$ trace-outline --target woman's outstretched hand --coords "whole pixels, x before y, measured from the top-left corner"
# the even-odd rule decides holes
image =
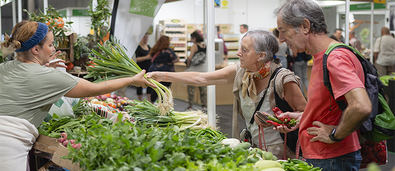
[[[150,72],[146,74],[147,78],[150,78],[155,80],[159,82],[164,81],[164,75],[162,73],[164,72]]]

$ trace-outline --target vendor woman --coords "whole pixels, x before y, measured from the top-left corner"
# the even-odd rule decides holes
[[[49,30],[47,25],[42,23],[31,21],[22,21],[14,26],[11,37],[6,39],[1,45],[6,48],[14,47],[16,50],[16,60],[0,64],[0,167],[2,171],[26,171],[28,153],[39,134],[37,129],[47,115],[52,104],[57,101],[63,96],[77,98],[94,96],[112,92],[116,90],[130,85],[137,86],[153,86],[143,76],[145,71],[132,77],[106,81],[98,83],[92,83],[84,79],[75,77],[69,74],[54,69],[49,67],[48,63],[56,57],[55,52],[53,32]]]

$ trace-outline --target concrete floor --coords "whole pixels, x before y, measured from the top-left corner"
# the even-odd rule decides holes
[[[218,125],[220,131],[229,137],[231,136],[232,128],[232,105],[217,105],[216,107],[216,111],[218,119],[218,120],[217,127]],[[395,152],[389,152],[388,155],[388,161],[386,165],[380,166],[381,170],[384,171],[395,171]],[[185,111],[185,110],[188,106],[187,102],[182,100],[174,99],[174,107],[176,111]],[[127,97],[131,99],[137,99],[136,90],[135,88],[127,88],[126,93],[126,97]],[[243,120],[239,116],[239,122],[238,124],[240,129],[241,129],[245,128],[245,124]],[[192,107],[196,109],[201,109],[199,106],[195,105]],[[361,169],[361,171],[365,171],[368,169]],[[237,131],[240,132],[241,130]]]

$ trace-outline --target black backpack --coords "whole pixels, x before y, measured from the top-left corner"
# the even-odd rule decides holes
[[[338,48],[345,48],[353,52],[360,62],[364,71],[365,83],[365,88],[366,90],[372,105],[372,110],[370,115],[368,119],[364,121],[359,129],[362,136],[366,138],[377,142],[388,139],[392,138],[395,134],[395,119],[394,115],[391,111],[383,95],[383,85],[379,78],[375,67],[356,50],[350,46],[342,43],[338,43],[330,46],[326,51],[323,57],[323,74],[324,84],[328,89],[333,98],[334,97],[331,85],[329,78],[329,72],[327,66],[327,59],[330,53],[334,50]],[[344,111],[347,106],[347,102],[344,100],[335,100],[341,110]]]

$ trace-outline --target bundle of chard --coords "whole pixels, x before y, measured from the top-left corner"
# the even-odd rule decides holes
[[[259,112],[258,117],[263,117],[262,121],[263,120],[270,124],[274,126],[285,126],[289,128],[290,128],[294,127],[297,123],[297,120],[295,119],[293,119],[288,116],[286,116],[280,117],[280,114],[283,113],[278,107],[276,107],[271,110],[275,113],[274,114],[273,116],[269,114],[263,112]]]
[[[92,51],[95,57],[92,57],[93,64],[88,67],[88,75],[84,78],[92,78],[98,81],[109,80],[127,77],[131,77],[141,72],[142,70],[135,62],[128,57],[123,48],[117,43],[108,41],[103,45],[98,44],[100,52],[93,50]],[[152,79],[145,76],[145,78],[156,86],[156,88],[152,87],[158,95],[158,106],[160,110],[160,115],[165,115],[169,113],[173,108],[173,101],[172,92],[166,87],[157,81]]]

